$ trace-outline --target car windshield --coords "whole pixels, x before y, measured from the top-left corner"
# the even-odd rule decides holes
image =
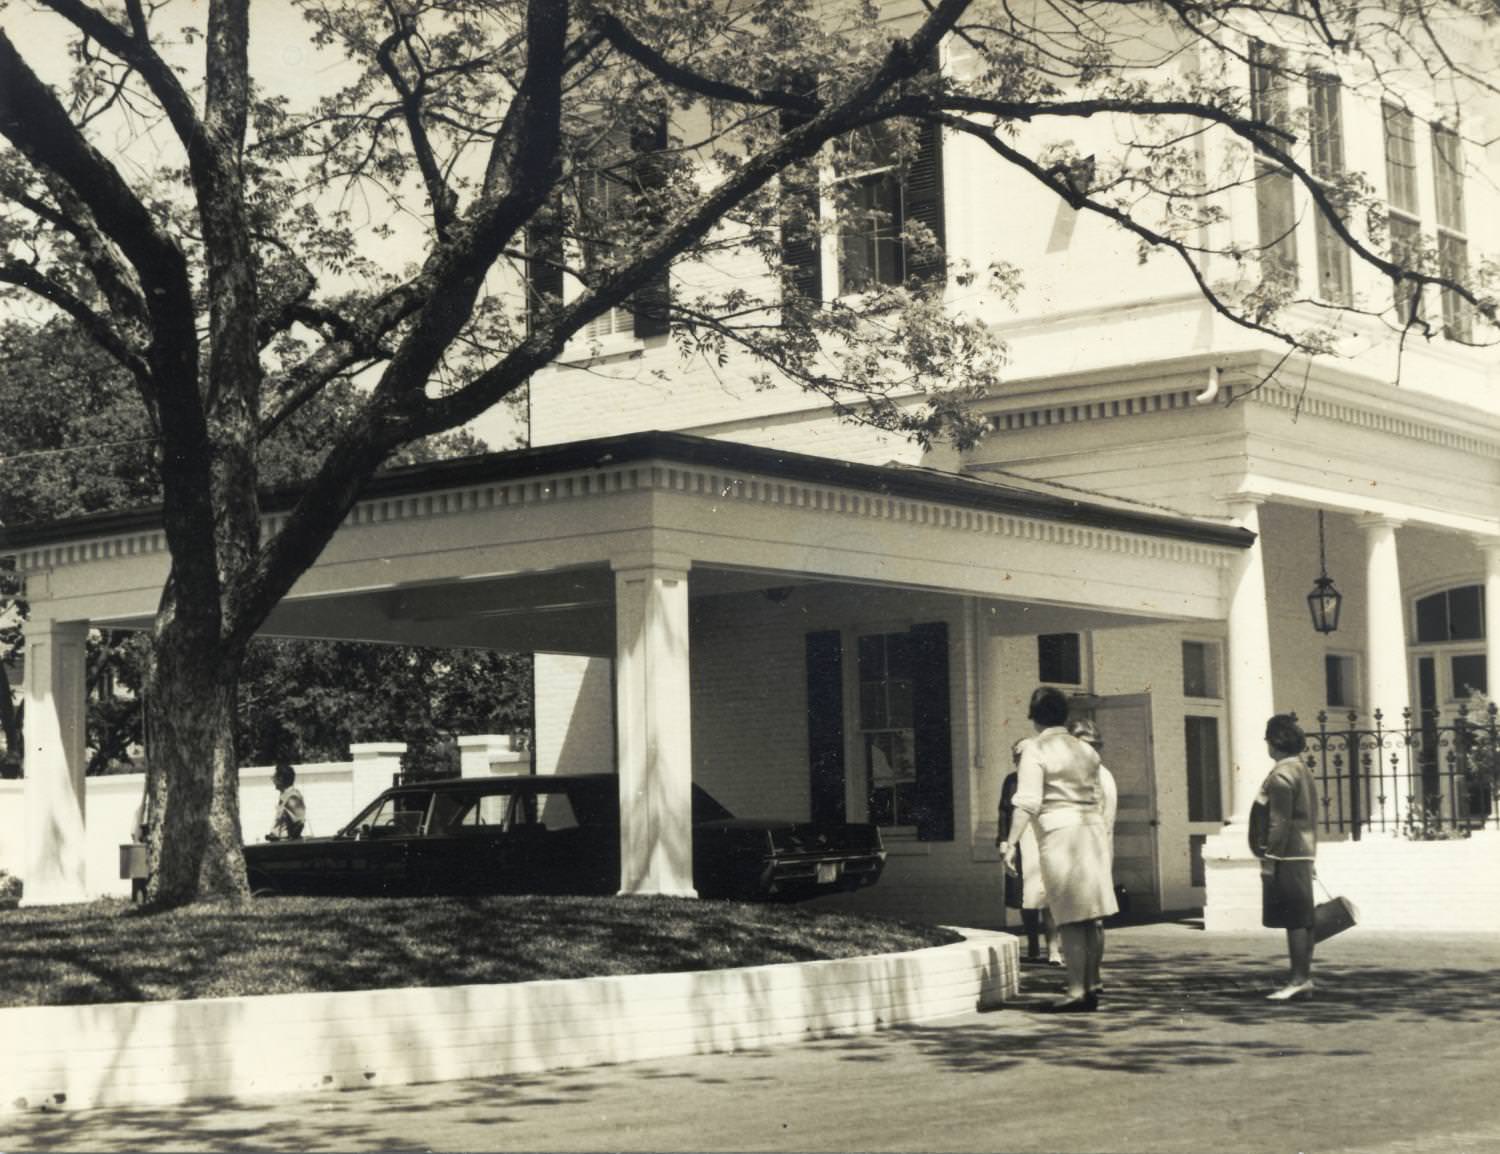
[[[383,797],[356,818],[344,831],[346,836],[364,836],[374,838],[417,835],[422,831],[426,815],[432,800],[431,791],[419,791],[388,795]]]

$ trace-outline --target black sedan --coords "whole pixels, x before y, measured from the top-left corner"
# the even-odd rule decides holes
[[[398,786],[383,793],[334,836],[252,844],[244,848],[251,888],[256,893],[347,894],[477,893],[604,894],[618,891],[620,875],[619,780],[610,774],[450,779]],[[874,884],[883,870],[885,855],[878,829],[870,824],[814,823],[736,818],[697,785],[693,787],[694,885],[701,896],[751,900],[797,900]]]

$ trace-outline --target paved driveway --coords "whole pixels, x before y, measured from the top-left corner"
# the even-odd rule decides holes
[[[1263,1001],[1285,964],[1275,934],[1222,938],[1178,924],[1126,928],[1111,934],[1105,1010],[1096,1015],[1053,1019],[1026,1009],[1054,994],[1058,971],[1026,968],[1022,1006],[858,1037],[815,1040],[801,1046],[546,1074],[187,1108],[0,1117],[0,1150],[542,1150],[1265,1151],[1500,1152],[1500,997],[1495,996],[1500,937],[1349,934],[1324,945],[1317,966],[1319,997],[1309,1003],[1273,1007]]]

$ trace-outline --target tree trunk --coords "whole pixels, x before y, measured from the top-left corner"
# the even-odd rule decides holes
[[[234,738],[235,704],[241,655],[227,653],[217,638],[182,629],[180,621],[171,621],[155,635],[147,696],[151,742],[148,779],[151,877],[146,893],[149,906],[170,907],[208,899],[245,900],[249,894],[243,857],[238,800],[238,770]]]

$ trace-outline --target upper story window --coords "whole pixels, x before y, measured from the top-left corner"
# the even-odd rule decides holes
[[[838,281],[840,296],[880,286],[900,284],[904,278],[903,245],[903,182],[897,167],[901,159],[896,133],[890,124],[878,124],[867,130],[868,139],[845,142],[840,161],[839,183],[841,195],[838,237]]]
[[[841,142],[836,151],[836,182],[839,194],[838,261],[838,294],[845,295],[884,285],[898,285],[910,278],[938,281],[944,273],[944,260],[926,244],[918,244],[919,235],[941,247],[945,238],[941,169],[941,131],[935,126],[882,124],[863,131],[858,138]]]
[[[1296,224],[1294,185],[1292,175],[1258,149],[1255,164],[1255,181],[1259,245],[1264,279],[1287,288],[1295,285],[1297,274]],[[1285,50],[1253,40],[1250,45],[1250,109],[1252,119],[1286,131],[1290,124],[1289,84],[1285,66]]]
[[[1344,136],[1341,105],[1341,82],[1335,74],[1313,73],[1308,78],[1311,172],[1315,179],[1326,186],[1334,182],[1344,173]],[[1315,214],[1315,233],[1320,298],[1331,303],[1348,306],[1353,300],[1349,248],[1335,232],[1327,216],[1319,210]]]
[[[837,296],[918,280],[941,285],[947,272],[943,249],[946,240],[941,129],[934,124],[893,121],[862,128],[832,145],[833,198],[837,224],[831,271]],[[784,284],[788,289],[816,301],[824,294],[823,251],[818,219],[823,215],[815,164],[791,167],[781,178],[781,241]],[[783,132],[794,129],[807,118],[793,109],[779,114]],[[816,92],[816,80],[800,77],[787,82],[791,91]],[[929,66],[935,72],[939,64],[935,53]]]
[[[570,249],[590,272],[605,272],[618,259],[628,259],[633,245],[660,210],[656,194],[666,180],[661,158],[668,144],[667,121],[662,117],[608,128],[593,151],[591,166],[578,170],[571,197],[574,234],[570,239],[564,227],[570,216],[560,196],[538,211],[527,229],[527,327],[534,327],[546,308],[581,295],[583,289],[577,280],[565,280],[563,269]],[[666,334],[670,301],[670,273],[665,270],[621,303],[590,321],[582,335],[595,340],[621,335],[642,338]]]
[[[1432,128],[1432,144],[1439,265],[1440,272],[1445,278],[1461,281],[1468,275],[1468,249],[1466,235],[1463,146],[1458,132],[1450,126],[1435,123]],[[1440,294],[1444,332],[1450,339],[1469,340],[1473,332],[1468,304],[1457,292],[1445,287]]]
[[[1388,102],[1382,102],[1382,113],[1391,259],[1404,265],[1414,262],[1420,254],[1420,215],[1417,182],[1415,123],[1410,111]],[[1405,324],[1422,315],[1421,286],[1397,280],[1394,290],[1394,304],[1398,322]]]

